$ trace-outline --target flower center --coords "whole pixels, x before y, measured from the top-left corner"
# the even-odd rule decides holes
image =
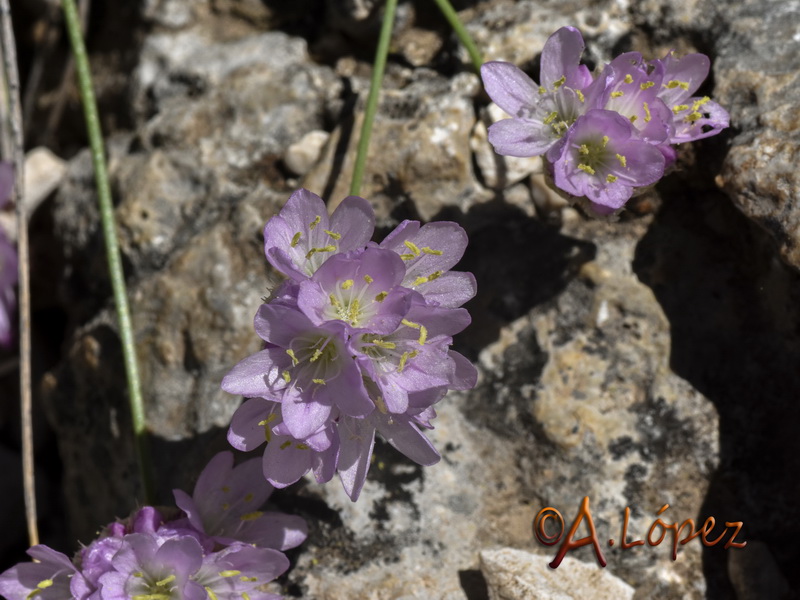
[[[334,336],[313,332],[307,334],[303,334],[292,340],[290,347],[286,352],[292,360],[292,368],[283,372],[282,376],[286,382],[290,383],[297,379],[299,383],[306,385],[313,384],[322,385],[339,374],[340,368],[338,361],[340,350]]]

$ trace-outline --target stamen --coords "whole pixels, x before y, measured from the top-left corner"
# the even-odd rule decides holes
[[[168,584],[177,579],[176,575],[174,574],[173,574],[159,581],[155,582],[156,586],[162,587]]]
[[[241,521],[253,521],[258,519],[265,514],[261,511],[254,511],[249,513],[243,514],[240,518]]]
[[[558,112],[554,111],[553,111],[543,120],[543,124],[548,125],[554,121],[558,116]]]
[[[344,290],[348,290],[349,289],[353,286],[354,282],[352,279],[348,279],[341,284],[341,288]]]
[[[366,283],[370,284],[375,280],[369,275],[364,275],[363,278]]]
[[[301,238],[301,232],[296,232],[298,233],[295,233],[290,243],[290,246],[294,248],[295,247],[296,247]]]
[[[412,322],[406,319],[402,319],[400,323],[406,326],[409,327],[416,329],[418,329],[422,326],[420,324]]]
[[[331,305],[338,309],[341,307],[341,303],[333,294],[329,294],[329,298]]]
[[[303,443],[299,443],[295,445],[296,448],[300,450],[308,450],[310,447],[307,445]],[[255,578],[252,579],[255,580]]]
[[[310,223],[309,228],[310,230],[314,230],[317,225],[321,222],[321,216],[317,215],[314,220]]]
[[[538,90],[540,95],[547,93],[547,89],[543,86],[539,86],[539,90]]]
[[[674,115],[682,111],[687,110],[689,109],[689,105],[675,105],[672,110],[673,110]]]
[[[309,259],[316,253],[325,252],[336,252],[336,247],[332,245],[328,245],[323,247],[317,248],[311,248],[304,258]]]
[[[250,502],[252,501],[254,497],[253,493],[247,493],[244,498],[245,503],[246,502]]]
[[[332,239],[336,240],[340,240],[342,236],[340,236],[342,235],[337,233],[326,229],[324,232],[329,235]]]
[[[610,94],[611,98],[618,98],[624,96],[624,92],[622,91],[615,91]]]
[[[281,444],[279,448],[282,450],[283,450],[291,446],[292,442],[290,440],[286,440],[285,442]]]
[[[631,75],[632,74],[626,74],[625,78],[624,79],[624,83],[629,84],[633,83],[633,79]]]
[[[655,81],[649,81],[640,84],[640,89],[643,90],[649,89],[655,85]]]
[[[284,370],[282,373],[282,377],[287,384],[291,382],[291,376],[289,372],[290,371]]]
[[[698,111],[699,108],[711,100],[708,96],[706,96],[702,98],[695,101],[694,102],[692,108],[693,111]]]
[[[588,155],[590,151],[587,144],[582,144],[579,148],[579,153],[583,155]]]
[[[603,136],[602,141],[602,146],[604,149],[607,145],[609,141],[609,136]]]
[[[627,167],[627,161],[626,157],[620,154],[616,154],[616,157],[620,163],[623,168]]]
[[[426,246],[426,247],[421,248],[422,252],[426,254],[433,255],[442,255],[444,251],[432,249],[431,248]]]
[[[232,577],[237,576],[241,574],[241,571],[237,570],[225,570],[220,572],[219,571],[219,576],[222,577]]]
[[[315,362],[321,357],[323,353],[321,349],[317,348],[318,349],[315,349],[313,354],[311,358],[308,360],[311,362]]]
[[[554,91],[558,90],[566,81],[566,76],[562,74],[562,77],[557,80],[553,83],[553,87]]]
[[[649,107],[649,106],[647,102],[643,102],[643,107],[646,115],[644,120],[649,123],[651,121],[652,117]]]
[[[296,366],[299,362],[294,352],[291,348],[287,349],[286,350],[287,355],[289,355],[292,360],[293,367],[294,366]]]
[[[432,281],[439,278],[443,273],[443,271],[439,270],[432,272],[428,277],[428,281]]]
[[[638,119],[637,115],[631,115],[629,118],[631,123],[633,124]]]
[[[423,326],[421,324],[420,329],[420,335],[418,341],[419,345],[424,345],[427,340],[427,329]]]
[[[325,385],[326,383],[324,379],[317,378],[313,378],[312,381],[314,383],[320,385]]]
[[[579,164],[578,163],[577,168],[591,175],[595,175],[595,171],[591,166],[584,164]]]
[[[615,176],[611,174],[608,174],[606,178],[607,183],[614,183],[618,178]]]
[[[684,118],[684,121],[688,123],[693,123],[702,118],[703,114],[697,111],[696,111],[691,113]]]
[[[578,90],[575,90],[576,94],[577,95],[580,102],[583,103],[585,102],[585,97],[582,91]]]
[[[386,406],[382,396],[378,395],[375,401],[376,406],[381,413],[383,414],[387,414],[388,410]]]
[[[685,90],[688,90],[690,83],[677,80],[672,80],[663,85],[669,89],[673,89],[677,87],[680,87]]]
[[[421,250],[412,242],[407,240],[403,242],[405,243],[404,244],[415,256],[419,256],[421,254]]]
[[[204,588],[208,595],[209,599],[210,600],[219,600],[218,596],[215,593],[209,586],[204,586]]]
[[[384,291],[383,291],[376,295],[375,300],[377,302],[383,302],[388,295],[388,292]]]
[[[388,342],[379,338],[374,338],[376,339],[371,340],[371,343],[381,348],[388,349],[393,350],[391,349],[396,349],[396,343],[392,342]]]

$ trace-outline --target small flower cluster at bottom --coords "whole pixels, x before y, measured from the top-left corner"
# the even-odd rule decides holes
[[[267,592],[264,586],[288,569],[289,562],[282,552],[303,542],[307,534],[306,523],[301,517],[258,511],[273,490],[260,475],[260,460],[251,460],[234,467],[232,452],[223,452],[214,457],[200,475],[192,497],[178,489],[174,491],[176,503],[183,512],[168,520],[162,512],[150,506],[142,507],[126,521],[109,524],[99,538],[80,550],[74,561],[63,554],[43,545],[34,546],[27,552],[36,562],[19,564],[0,575],[0,595],[8,600],[209,600],[279,600],[280,596]]]
[[[419,464],[432,465],[441,457],[419,428],[432,429],[433,407],[450,389],[470,389],[478,377],[473,364],[450,348],[452,337],[470,323],[469,313],[460,306],[475,294],[475,280],[472,274],[450,270],[462,256],[468,242],[464,230],[455,223],[404,221],[379,244],[371,242],[375,217],[369,202],[355,195],[344,199],[330,217],[321,198],[302,188],[292,195],[281,212],[267,223],[264,231],[266,256],[271,265],[288,277],[256,314],[255,331],[265,342],[263,350],[241,361],[222,381],[223,390],[250,398],[233,416],[228,438],[233,447],[249,452],[268,442],[263,457],[264,476],[276,487],[285,487],[312,470],[318,482],[327,482],[338,472],[348,496],[355,502],[363,486],[370,463],[376,430],[394,447]]]

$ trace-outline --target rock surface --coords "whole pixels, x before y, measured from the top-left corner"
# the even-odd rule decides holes
[[[671,48],[711,52],[715,74],[707,89],[734,114],[730,133],[686,148],[677,171],[615,223],[588,219],[545,191],[533,161],[492,161],[484,138],[488,101],[446,29],[403,2],[397,50],[388,67],[362,191],[375,207],[381,232],[405,218],[457,220],[468,230],[471,244],[459,268],[475,272],[480,293],[469,305],[474,324],[456,340],[457,348],[480,366],[477,389],[443,399],[432,437],[444,458],[437,466],[422,470],[382,443],[358,504],[349,502],[337,481],[321,487],[308,479],[273,497],[279,507],[307,517],[311,532],[283,583],[286,596],[320,599],[480,599],[500,596],[495,554],[479,552],[499,547],[525,550],[531,564],[551,560],[555,550],[536,543],[531,526],[540,508],[556,507],[569,525],[587,495],[609,567],[601,572],[589,547],[569,555],[585,562],[580,579],[613,577],[634,598],[726,598],[750,584],[728,572],[745,554],[693,542],[680,547],[673,563],[669,536],[661,545],[620,549],[623,512],[630,506],[629,539],[645,539],[661,507],[666,524],[707,517],[744,522],[743,539],[760,541],[776,578],[797,590],[795,547],[800,442],[796,432],[800,338],[800,278],[789,265],[799,266],[796,218],[796,135],[796,55],[788,4],[769,2],[761,19],[754,3],[645,3],[486,0],[460,12],[487,59],[511,60],[533,74],[546,37],[561,25],[576,24],[586,33],[588,62],[596,65],[629,48],[658,56]],[[158,460],[159,501],[171,504],[171,487],[188,489],[199,468],[224,442],[228,419],[241,401],[218,390],[227,369],[260,346],[251,318],[276,279],[263,258],[261,229],[297,186],[303,185],[336,204],[347,194],[366,94],[379,2],[299,2],[282,12],[277,2],[149,0],[141,6],[149,26],[131,84],[131,130],[114,132],[107,145],[153,446]],[[58,432],[72,534],[86,542],[101,524],[129,511],[137,489],[118,343],[104,263],[88,153],[74,157],[51,210],[57,277],[46,286],[66,315],[61,363],[42,380],[51,422]],[[567,563],[551,574],[563,585]]]

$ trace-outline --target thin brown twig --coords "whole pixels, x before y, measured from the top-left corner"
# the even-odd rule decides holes
[[[31,372],[30,287],[28,233],[26,208],[24,204],[24,148],[20,96],[20,86],[9,0],[0,0],[0,41],[2,48],[5,76],[8,88],[13,146],[13,160],[15,167],[15,183],[13,195],[15,204],[18,228],[20,339],[20,378],[23,478],[26,517],[30,546],[39,544],[35,490],[33,451]]]

